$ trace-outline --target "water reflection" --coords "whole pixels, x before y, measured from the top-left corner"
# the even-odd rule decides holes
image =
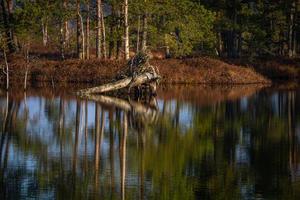
[[[149,99],[142,101],[125,100],[102,96],[94,96],[89,99],[78,99],[73,96],[41,93],[35,94],[3,94],[0,99],[1,136],[0,141],[0,191],[1,199],[35,198],[56,199],[192,199],[198,198],[207,199],[249,199],[253,198],[280,199],[296,199],[300,197],[300,167],[299,163],[300,131],[300,90],[290,91],[267,89],[238,97],[235,91],[227,89],[225,97],[213,89],[185,88],[162,90],[156,99]],[[188,97],[186,93],[194,94]],[[213,98],[214,91],[217,96]]]

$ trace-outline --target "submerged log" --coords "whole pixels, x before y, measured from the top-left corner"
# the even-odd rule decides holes
[[[140,88],[140,86],[147,86],[143,88],[149,88],[151,94],[155,94],[157,85],[160,78],[159,73],[157,68],[149,64],[149,60],[150,56],[149,52],[140,52],[130,60],[124,70],[119,73],[116,77],[116,81],[103,85],[91,88],[81,90],[77,93],[80,95],[95,94],[99,94],[108,92],[122,89],[127,88],[129,93],[132,88]]]

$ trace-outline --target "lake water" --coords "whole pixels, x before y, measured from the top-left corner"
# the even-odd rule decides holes
[[[223,88],[204,86],[180,87],[163,87],[156,98],[136,100],[120,99],[103,96],[93,96],[88,99],[78,98],[65,90],[51,89],[33,89],[27,92],[1,93],[0,102],[0,199],[171,199],[300,199],[300,89],[262,88],[255,86],[240,86]]]

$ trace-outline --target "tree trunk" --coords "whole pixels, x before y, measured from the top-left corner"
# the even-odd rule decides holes
[[[61,59],[64,60],[65,58],[65,52],[66,42],[64,32],[64,23],[65,22],[61,23],[60,28],[60,38],[61,36],[60,41],[60,51]]]
[[[89,0],[88,0],[87,5],[87,12],[86,27],[86,43],[85,41],[86,45],[86,59],[90,59],[90,4]]]
[[[222,34],[220,30],[218,30],[217,33],[217,46],[218,56],[221,57],[223,52]],[[217,16],[218,20],[222,18],[221,13],[222,12],[217,12]]]
[[[9,88],[9,66],[6,53],[5,49],[3,49],[3,53],[5,65],[6,69],[5,70],[3,69],[4,74],[5,72],[6,78],[6,90],[10,89]]]
[[[64,42],[66,45],[69,41],[69,33],[68,20],[64,19],[64,24],[63,22],[64,26],[63,24],[64,30],[63,29],[64,34],[63,37],[64,38]],[[64,10],[66,13],[67,9],[68,0],[64,0],[63,5]]]
[[[295,10],[295,1],[293,1],[290,6],[291,6],[289,15],[288,30],[288,55],[291,59],[294,55],[293,54],[293,47],[294,43],[293,39],[294,35],[294,26]]]
[[[89,94],[102,93],[109,92],[109,91],[121,89],[126,87],[129,86],[129,85],[133,78],[129,77],[128,78],[118,81],[111,83],[106,84],[98,87],[90,88],[79,91],[79,94]]]
[[[42,20],[42,27],[43,41],[43,46],[46,47],[48,42],[48,24],[47,19],[43,19],[45,20]]]
[[[112,9],[111,7],[112,12],[111,17],[112,19],[109,24],[109,33],[110,31],[109,44],[108,55],[109,59],[112,59],[113,53],[115,42],[114,43],[115,38],[113,36],[115,32],[116,19],[116,15],[115,6],[116,5],[112,4]]]
[[[90,94],[103,93],[111,91],[117,90],[128,87],[131,88],[147,83],[153,82],[160,78],[157,74],[148,73],[144,73],[140,75],[139,75],[133,79],[134,78],[130,77],[111,83],[110,83],[96,87],[81,90],[77,93],[80,95]]]
[[[222,39],[221,32],[218,32],[217,35],[217,46],[218,56],[221,57],[222,56],[223,48],[222,43]]]
[[[137,33],[137,40],[136,49],[136,53],[139,52],[140,42],[140,14],[138,17]]]
[[[165,47],[165,58],[168,58],[166,59],[171,58],[170,48],[167,44]]]
[[[124,37],[124,46],[125,58],[127,61],[130,57],[129,46],[129,33],[128,16],[128,0],[124,0],[124,30],[125,28]]]
[[[105,59],[107,58],[106,43],[106,32],[105,28],[104,13],[102,5],[101,7],[101,23],[102,39],[102,46],[101,44],[102,48],[103,58]]]
[[[147,22],[147,14],[146,12],[143,16],[143,27],[142,40],[142,44],[141,49],[144,50],[147,48],[147,31],[148,27]],[[146,3],[146,0],[145,1]]]
[[[122,44],[121,37],[118,36],[118,38],[116,44],[116,59],[119,59],[120,57],[121,46]],[[120,31],[121,27],[121,13],[120,8],[118,8],[117,13],[117,20],[118,18],[117,22],[118,20],[117,24],[117,28],[118,32]]]
[[[300,0],[296,0],[294,1],[295,9],[294,23],[293,40],[293,55],[296,56],[297,56],[298,41],[297,37],[299,28],[299,23],[298,23],[300,19],[298,18],[300,17],[298,12],[300,11],[298,9],[300,5]]]
[[[27,81],[29,66],[29,44],[28,44],[26,49],[25,56],[26,62],[25,66],[25,70],[24,85],[24,91],[26,91],[27,87]]]
[[[101,58],[101,8],[102,2],[101,0],[97,0],[97,22],[96,26],[97,31],[96,38],[96,56],[97,58]]]
[[[84,24],[82,15],[80,13],[80,25],[81,29],[80,27],[81,32],[82,44],[82,59],[86,59],[86,50],[85,52],[86,48],[86,42],[85,44],[86,40],[85,37]]]
[[[76,4],[77,20],[77,57],[80,59],[84,59],[84,45],[83,28],[83,24],[82,17],[80,11],[80,0],[77,0]]]

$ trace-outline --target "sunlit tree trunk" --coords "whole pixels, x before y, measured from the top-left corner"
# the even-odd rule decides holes
[[[124,37],[124,46],[125,58],[127,61],[130,57],[129,46],[129,33],[128,16],[128,0],[124,0],[124,30],[125,28]]]
[[[48,22],[46,17],[43,21],[42,19],[42,28],[43,42],[43,46],[46,47],[48,43]]]
[[[87,2],[87,11],[86,26],[86,38],[85,36],[86,42],[85,41],[86,50],[86,59],[90,59],[90,4],[89,0]]]
[[[63,26],[63,32],[64,34],[63,39],[64,37],[64,42],[66,45],[69,41],[69,36],[70,38],[69,34],[70,36],[69,29],[69,24],[67,19],[64,19]],[[64,0],[63,3],[63,7],[65,12],[67,12],[68,8],[68,0]]]
[[[106,43],[106,35],[105,24],[104,17],[104,13],[102,5],[101,6],[101,24],[102,40],[102,44],[101,42],[102,46],[101,44],[102,48],[103,58],[105,59],[107,58]]]
[[[96,29],[97,30],[96,37],[96,56],[97,58],[101,58],[101,10],[102,2],[101,0],[97,0],[97,12]]]
[[[147,16],[148,14],[146,10],[143,16],[143,25],[142,40],[142,44],[141,49],[144,50],[147,48],[147,37],[148,21],[148,16]],[[146,0],[143,1],[146,3]]]

